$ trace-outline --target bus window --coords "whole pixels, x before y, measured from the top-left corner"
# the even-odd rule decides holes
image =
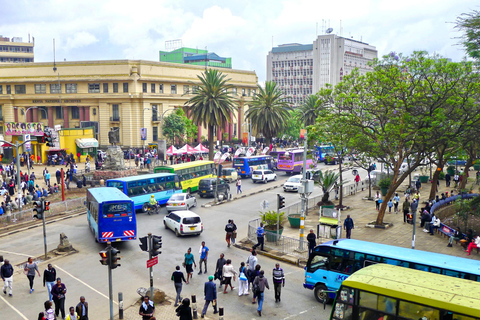
[[[156,178],[156,182],[159,183],[164,183],[165,181],[165,177],[159,177],[161,178]]]
[[[350,252],[346,250],[334,248],[332,248],[331,253],[332,255],[340,257],[349,258],[349,254]]]
[[[175,184],[175,189],[177,190],[181,190],[182,189],[180,181],[176,181]]]
[[[400,300],[399,305],[398,316],[409,319],[421,319],[424,317],[427,319],[439,319],[439,310],[423,305],[419,305],[415,303]]]
[[[174,185],[175,186],[173,181],[168,182],[166,184],[166,188],[167,190],[171,190],[174,189]]]
[[[465,279],[474,280],[475,282],[475,275],[467,274],[466,273],[449,270],[444,269],[443,272],[443,274],[448,276]]]
[[[440,274],[442,274],[442,270],[439,268],[434,267],[430,267],[430,272]]]
[[[429,270],[429,266],[418,264],[413,264],[413,268],[417,270],[426,271],[428,272]]]
[[[319,255],[315,255],[311,260],[309,267],[309,272],[313,272],[318,269],[323,269],[328,270],[329,260],[330,259],[326,256]]]
[[[344,272],[345,265],[344,263],[344,259],[340,257],[334,256],[336,257],[332,257],[330,263],[330,269],[342,272]]]
[[[384,262],[391,265],[406,267],[408,268],[409,267],[409,263],[404,261],[401,261],[396,259],[392,259],[386,258]]]

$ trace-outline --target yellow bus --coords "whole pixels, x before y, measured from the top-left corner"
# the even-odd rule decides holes
[[[154,168],[154,173],[166,172],[167,173],[173,173],[177,174],[182,184],[183,192],[191,193],[192,192],[197,191],[200,180],[204,178],[209,178],[214,177],[215,165],[213,161],[200,160],[200,161],[187,162],[185,163],[171,165],[159,166]]]
[[[417,320],[480,320],[480,283],[468,280],[450,277],[438,274],[385,264],[376,264],[361,269],[343,281],[342,285],[337,293],[330,319],[341,320],[404,320],[408,319]]]

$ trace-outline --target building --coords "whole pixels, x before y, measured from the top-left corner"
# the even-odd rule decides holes
[[[223,68],[227,68],[231,69],[232,65],[231,58],[226,58],[218,56],[216,53],[210,52],[206,50],[196,49],[183,47],[172,51],[160,51],[160,62],[166,62],[204,66],[216,67]]]
[[[27,42],[29,43],[22,42],[22,38],[14,37],[10,40],[10,38],[4,37],[0,35],[0,63],[19,63],[34,62],[34,42]]]
[[[281,45],[272,49],[267,56],[267,81],[277,82],[284,93],[289,104],[293,106],[301,105],[307,96],[316,93],[328,83],[334,86],[343,80],[343,76],[349,74],[354,68],[358,68],[360,72],[364,74],[372,69],[367,63],[377,57],[377,51],[375,47],[363,42],[338,36],[334,34],[325,34],[317,37],[313,44],[302,44],[294,43]]]
[[[108,132],[112,128],[120,130],[120,146],[127,148],[139,148],[162,138],[162,119],[175,108],[183,106],[195,90],[195,83],[199,83],[197,76],[204,72],[204,68],[200,66],[138,60],[113,60],[109,61],[92,61],[60,62],[56,63],[57,71],[53,72],[53,63],[4,64],[0,70],[0,134],[5,134],[5,140],[22,141],[22,134],[7,135],[7,130],[13,123],[40,126],[40,130],[44,126],[62,128],[75,128],[96,127],[95,137],[98,141],[100,149],[109,146]],[[232,115],[233,121],[224,128],[217,128],[217,138],[221,141],[225,132],[229,140],[235,138],[240,139],[246,131],[243,121],[246,104],[253,99],[258,80],[255,72],[229,69],[223,70],[229,77],[233,86],[232,95],[237,98],[236,102],[239,107],[239,113]],[[199,127],[196,141],[216,139],[216,137],[209,137],[206,128]],[[45,145],[33,142],[32,149],[35,154],[45,154]],[[141,140],[141,128],[146,128],[147,136],[145,141]]]

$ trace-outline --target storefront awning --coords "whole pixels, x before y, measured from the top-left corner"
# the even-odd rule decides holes
[[[81,148],[98,148],[98,142],[96,139],[92,138],[84,138],[82,139],[76,139],[75,141],[78,147]]]

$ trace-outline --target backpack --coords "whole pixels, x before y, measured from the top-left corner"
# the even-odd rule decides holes
[[[253,282],[252,291],[255,296],[261,295],[259,294],[261,293],[259,283],[257,283]]]

